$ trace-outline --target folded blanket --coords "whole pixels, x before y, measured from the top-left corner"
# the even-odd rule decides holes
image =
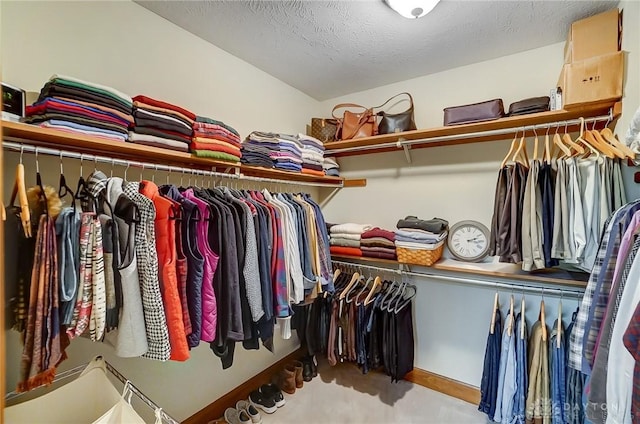
[[[330,241],[330,245],[342,246],[355,247],[360,247],[360,242],[356,240],[345,239],[341,238],[337,238],[331,237]]]
[[[420,229],[434,233],[440,233],[444,231],[448,228],[448,221],[438,218],[434,218],[430,220],[421,220],[414,216],[408,216],[403,219],[400,219],[397,223],[397,229],[406,229],[411,228],[416,229]]]
[[[334,246],[330,246],[330,252],[332,255],[353,256],[361,257],[362,253],[361,249],[352,247]]]
[[[215,151],[207,150],[192,150],[192,153],[197,157],[205,157],[219,160],[224,161],[232,162],[236,162],[240,161],[240,157],[235,156],[227,153]]]
[[[176,105],[158,100],[142,95],[137,95],[131,100],[138,102],[144,103],[153,106],[165,109],[168,109],[172,111],[177,112],[185,116],[192,121],[196,120],[196,115],[189,111]]]
[[[126,141],[127,137],[118,133],[107,131],[92,127],[86,127],[83,129],[78,128],[77,124],[70,123],[66,123],[66,121],[57,121],[46,121],[39,124],[40,127],[54,129],[69,133],[81,134],[95,137],[110,140],[122,141],[122,142]]]
[[[103,105],[112,108],[114,108],[126,114],[131,115],[133,109],[132,104],[116,100],[110,96],[69,86],[54,84],[48,81],[41,90],[38,98],[38,102],[51,97],[85,101],[91,103]]]
[[[129,132],[129,141],[136,144],[140,144],[157,147],[164,148],[177,151],[188,152],[189,148],[188,144],[181,141],[177,141],[172,139],[164,138],[146,134],[139,134],[135,132]]]
[[[344,223],[342,224],[337,224],[331,228],[331,233],[334,234],[340,233],[355,234],[361,235],[364,232],[369,230],[374,226],[366,224],[348,223]]]
[[[432,250],[437,248],[441,246],[445,241],[441,241],[437,243],[426,243],[412,242],[400,241],[396,241],[395,244],[397,248],[399,247],[413,249],[423,249]]]
[[[385,230],[378,227],[376,227],[362,233],[362,238],[369,238],[380,237],[393,241],[395,238],[395,233],[392,231]]]

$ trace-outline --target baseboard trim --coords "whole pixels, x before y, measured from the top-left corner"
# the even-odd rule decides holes
[[[480,391],[477,387],[418,368],[414,368],[410,373],[405,376],[405,380],[442,393],[465,401],[473,404],[478,405],[480,400]]]
[[[230,407],[234,407],[236,402],[242,399],[246,399],[252,391],[258,388],[263,384],[269,383],[272,377],[288,362],[295,359],[298,359],[303,356],[305,351],[301,349],[297,349],[259,373],[227,393],[223,396],[188,418],[182,424],[206,424],[211,421],[223,416],[226,409]]]

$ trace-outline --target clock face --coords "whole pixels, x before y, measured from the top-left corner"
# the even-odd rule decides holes
[[[472,262],[479,261],[488,255],[489,247],[489,242],[490,234],[487,228],[480,223],[473,221],[463,221],[456,224],[451,228],[448,241],[448,247],[452,254],[458,259]]]

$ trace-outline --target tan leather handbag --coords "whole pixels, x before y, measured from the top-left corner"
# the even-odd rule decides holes
[[[332,115],[338,122],[338,129],[336,135],[336,139],[341,140],[345,140],[372,136],[377,134],[377,118],[373,111],[373,108],[367,108],[358,104],[348,103],[342,103],[335,106],[332,111]],[[355,108],[363,110],[358,113],[353,112],[349,110],[345,110],[342,118],[335,115],[335,111],[344,108]]]

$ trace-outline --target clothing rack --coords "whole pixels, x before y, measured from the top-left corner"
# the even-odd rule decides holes
[[[36,146],[31,144],[19,142],[5,141],[3,144],[3,149],[15,152],[39,154],[63,158],[78,159],[82,161],[87,160],[88,162],[109,164],[113,166],[117,165],[128,168],[138,168],[142,170],[164,171],[170,173],[184,174],[186,176],[204,177],[226,179],[238,181],[249,181],[263,183],[282,184],[300,186],[329,187],[336,188],[341,188],[344,183],[319,183],[300,181],[293,181],[270,178],[248,176],[239,172],[233,173],[227,173],[174,166],[154,163],[119,159],[103,156],[45,147]]]
[[[153,411],[158,411],[163,421],[169,424],[178,424],[179,422],[169,415],[161,408],[151,400],[141,391],[118,371],[108,362],[104,361],[107,370],[124,385],[128,385],[130,391],[134,394]],[[52,383],[56,383],[80,374],[85,370],[89,363],[86,363],[59,373],[58,372]],[[9,393],[5,397],[6,401],[19,397],[30,392],[22,392],[18,393],[14,391]]]
[[[502,129],[479,131],[462,134],[456,134],[423,138],[408,140],[398,139],[398,141],[368,145],[332,149],[328,149],[325,153],[327,155],[332,155],[344,153],[366,151],[374,149],[378,151],[391,148],[403,148],[407,154],[412,145],[418,144],[422,145],[436,143],[477,138],[483,138],[509,135],[522,132],[529,132],[546,129],[567,127],[579,125],[582,123],[612,122],[614,118],[612,108],[607,115],[602,115],[590,118],[565,120],[533,125],[512,127]]]
[[[420,272],[410,271],[402,269],[402,263],[398,269],[378,267],[364,264],[332,260],[332,263],[357,269],[363,268],[384,273],[394,273],[405,276],[410,276],[422,278],[429,278],[466,285],[509,290],[515,292],[540,294],[543,296],[548,294],[554,297],[582,299],[584,292],[577,290],[569,290],[553,288],[517,283],[511,283],[495,282],[473,278],[443,275],[432,272]]]

